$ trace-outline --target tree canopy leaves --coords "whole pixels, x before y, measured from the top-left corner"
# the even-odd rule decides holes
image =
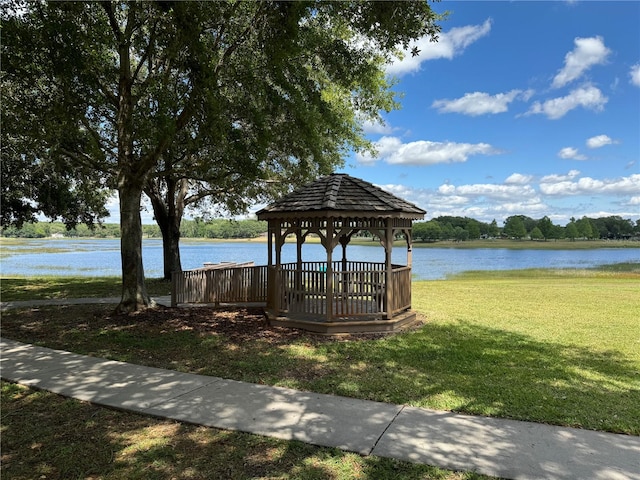
[[[323,1],[279,2],[172,2],[27,2],[13,1],[3,15],[3,83],[11,86],[10,106],[20,124],[28,127],[27,137],[36,143],[35,152],[66,161],[75,172],[90,171],[103,185],[118,189],[122,239],[123,295],[120,311],[130,311],[149,305],[142,264],[140,206],[142,192],[185,192],[197,200],[213,194],[232,208],[242,208],[247,199],[289,188],[292,184],[339,166],[348,150],[367,148],[360,120],[377,118],[380,111],[398,107],[383,66],[398,49],[425,35],[437,38],[439,18],[425,2],[327,2]]]

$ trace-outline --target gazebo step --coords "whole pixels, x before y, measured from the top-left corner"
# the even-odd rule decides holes
[[[410,327],[418,323],[419,321],[415,312],[411,311],[406,311],[389,320],[364,320],[360,319],[354,320],[346,319],[338,321],[329,322],[325,322],[318,320],[308,320],[292,317],[276,316],[269,312],[266,312],[270,325],[292,328],[296,328],[320,334],[327,335],[353,334],[362,333],[391,333],[400,331]]]

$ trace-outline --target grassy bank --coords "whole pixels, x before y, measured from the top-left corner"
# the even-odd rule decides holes
[[[446,248],[469,249],[488,248],[522,250],[527,249],[560,250],[582,250],[606,248],[640,248],[640,241],[630,240],[578,240],[574,241],[566,239],[544,241],[500,239],[481,239],[462,241],[445,240],[432,242],[413,241],[413,247],[418,248]],[[0,237],[0,257],[8,255],[24,253],[53,253],[69,251],[69,247],[63,244],[69,240],[84,241],[104,240],[101,238],[84,237],[80,238],[43,238],[35,239]],[[196,238],[186,237],[181,239],[182,244],[205,243],[267,243],[266,235],[252,238]],[[352,237],[350,245],[379,246],[379,242],[370,238]],[[320,238],[312,234],[306,237],[305,243],[320,243]],[[27,244],[34,241],[46,244],[37,249]],[[406,240],[397,240],[394,245],[401,247],[406,246]],[[287,243],[296,243],[296,237],[292,235],[286,238]],[[5,250],[1,247],[12,247]]]
[[[561,240],[538,241],[528,240],[494,239],[480,239],[457,242],[453,241],[423,242],[416,242],[412,245],[417,248],[454,248],[465,249],[488,248],[520,250],[532,249],[549,250],[582,250],[606,248],[640,248],[640,242],[629,240],[581,240],[573,241],[565,239]]]
[[[88,277],[45,276],[41,277],[8,277],[0,278],[0,300],[5,301],[21,301],[41,299],[54,299],[92,297],[119,297],[122,292],[122,282],[120,277]],[[146,279],[146,287],[151,296],[170,295],[171,291],[171,283],[161,279]]]

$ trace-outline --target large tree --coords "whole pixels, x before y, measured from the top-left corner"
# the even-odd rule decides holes
[[[181,218],[180,196],[200,199],[217,192],[223,201],[238,202],[255,192],[256,185],[281,185],[340,165],[346,150],[366,146],[358,119],[375,118],[380,110],[395,107],[383,67],[400,46],[406,48],[412,39],[428,35],[435,38],[439,30],[436,16],[425,2],[103,2],[14,3],[3,11],[3,80],[18,92],[11,106],[22,119],[32,114],[38,120],[31,137],[42,148],[80,168],[89,168],[119,192],[123,294],[118,310],[126,313],[151,305],[145,286],[142,260],[141,195],[146,189],[159,219],[161,198],[170,218]]]
[[[24,223],[35,223],[41,219],[60,220],[70,229],[81,223],[93,227],[110,213],[105,207],[110,191],[101,178],[91,172],[79,170],[71,166],[61,158],[51,158],[43,151],[31,151],[28,139],[21,137],[14,129],[14,124],[3,114],[1,134],[2,152],[0,163],[1,174],[0,225],[4,228],[10,226],[21,228]]]
[[[434,16],[424,4],[405,4],[403,14],[398,14],[398,5],[358,4],[340,6],[341,14],[349,13],[346,21],[333,4],[297,2],[269,5],[269,15],[276,19],[275,25],[268,27],[268,42],[260,30],[253,27],[255,8],[239,9],[234,15],[234,25],[215,34],[225,38],[220,44],[218,68],[219,87],[216,115],[196,117],[187,130],[185,139],[163,157],[159,170],[149,180],[145,190],[150,199],[163,236],[165,278],[170,278],[171,272],[181,269],[179,250],[180,226],[185,209],[194,206],[215,211],[223,209],[231,213],[241,213],[250,202],[266,201],[284,190],[331,171],[341,164],[345,147],[363,148],[366,144],[359,129],[360,118],[376,118],[380,109],[389,110],[396,106],[382,67],[393,44],[380,45],[380,41],[389,42],[377,34],[367,47],[361,41],[367,38],[358,32],[365,23],[353,26],[367,17],[367,23],[377,15],[389,19],[418,15],[420,25],[435,34]],[[225,54],[230,47],[234,55]]]

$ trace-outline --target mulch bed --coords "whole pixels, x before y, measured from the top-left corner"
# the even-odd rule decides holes
[[[203,334],[223,335],[230,342],[239,344],[249,340],[260,339],[275,344],[283,344],[300,339],[317,343],[341,341],[358,341],[382,338],[389,335],[385,333],[355,334],[349,334],[333,336],[322,335],[297,329],[273,326],[269,325],[263,309],[259,307],[237,307],[233,306],[215,307],[202,306],[198,307],[182,307],[178,308],[160,307],[146,310],[127,315],[119,315],[111,317],[112,321],[121,321],[125,323],[138,322],[157,325],[161,324],[174,331],[179,330],[190,330]]]
[[[283,345],[298,340],[313,344],[341,341],[359,341],[383,338],[389,333],[353,334],[330,336],[289,328],[270,326],[262,308],[235,306],[214,307],[206,306],[172,308],[161,306],[125,315],[115,314],[113,305],[71,305],[73,306],[43,307],[9,311],[3,314],[3,336],[29,342],[52,340],[59,336],[64,336],[66,330],[105,331],[123,330],[143,336],[164,335],[171,332],[190,331],[202,336],[215,335],[224,337],[227,343],[239,345],[249,341],[259,340],[276,345]]]

